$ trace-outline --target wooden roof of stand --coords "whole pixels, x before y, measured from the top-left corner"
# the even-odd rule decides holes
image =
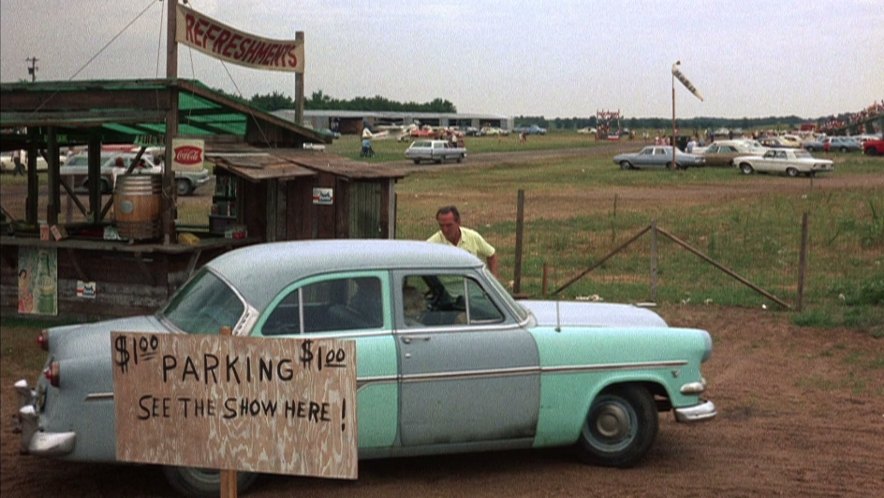
[[[206,153],[206,159],[221,168],[250,181],[256,182],[269,179],[280,179],[284,180],[315,175],[321,172],[355,180],[382,179],[400,179],[406,175],[400,171],[386,166],[356,161],[322,151],[297,149],[273,149],[242,148],[223,152],[216,149]]]
[[[298,147],[305,143],[328,143],[330,139],[309,128],[252,107],[245,101],[210,88],[198,81],[181,79],[153,79],[149,80],[104,80],[1,83],[0,89],[0,148],[7,150],[22,148],[31,139],[20,130],[36,130],[40,148],[45,147],[45,129],[55,129],[61,146],[81,144],[97,134],[103,144],[143,143],[152,140],[162,142],[165,137],[166,112],[170,107],[170,88],[178,91],[179,136],[205,139],[208,148],[215,142],[233,141],[271,147]]]

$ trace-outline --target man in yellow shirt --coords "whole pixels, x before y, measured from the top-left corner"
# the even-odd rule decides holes
[[[495,248],[488,243],[479,233],[474,230],[460,226],[460,215],[458,209],[454,206],[440,207],[435,216],[440,228],[441,229],[428,239],[427,242],[446,244],[461,248],[480,258],[485,258],[490,271],[497,277],[497,261]]]

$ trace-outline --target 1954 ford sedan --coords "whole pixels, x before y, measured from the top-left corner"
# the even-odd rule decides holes
[[[714,403],[700,398],[706,386],[699,367],[711,355],[712,343],[707,331],[670,327],[652,311],[627,305],[563,302],[515,301],[477,258],[459,249],[422,242],[341,240],[272,243],[247,247],[224,254],[198,270],[158,314],[43,330],[40,343],[49,351],[45,371],[33,388],[24,379],[15,383],[21,399],[18,417],[23,450],[32,454],[78,461],[115,461],[115,445],[111,331],[194,334],[217,333],[222,326],[231,326],[235,335],[269,338],[302,337],[353,339],[356,344],[358,445],[360,458],[394,457],[501,449],[573,446],[587,462],[624,468],[636,464],[650,448],[658,430],[658,412],[671,411],[678,422],[699,422],[716,416]],[[174,488],[188,494],[218,494],[219,473],[198,469],[167,466],[164,471]],[[423,300],[418,309],[404,307],[416,291]],[[241,490],[253,481],[254,474],[239,473]]]

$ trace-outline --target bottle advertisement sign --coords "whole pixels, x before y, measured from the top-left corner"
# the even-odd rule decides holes
[[[173,170],[194,170],[198,171],[204,169],[204,157],[205,147],[204,140],[198,139],[190,139],[174,138],[172,141],[173,150],[172,159]]]

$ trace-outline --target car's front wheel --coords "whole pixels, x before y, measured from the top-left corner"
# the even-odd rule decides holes
[[[797,177],[799,173],[797,169],[795,168],[791,168],[791,167],[786,169],[786,174],[790,177]]]
[[[186,496],[209,497],[218,497],[220,492],[220,474],[218,470],[189,467],[164,466],[162,471],[170,485],[177,491]],[[237,472],[237,489],[241,493],[248,489],[255,481],[258,474],[247,472]]]
[[[628,170],[632,169],[632,165],[627,161],[623,161],[619,163],[620,165],[620,169],[623,170]]]
[[[747,163],[741,163],[739,167],[741,172],[746,175],[752,174],[754,171],[751,165]]]
[[[603,392],[592,403],[583,426],[578,443],[578,450],[585,461],[606,466],[621,467],[630,467],[637,463],[649,449],[655,439],[658,429],[658,416],[655,402],[651,394],[643,386],[627,385]]]

